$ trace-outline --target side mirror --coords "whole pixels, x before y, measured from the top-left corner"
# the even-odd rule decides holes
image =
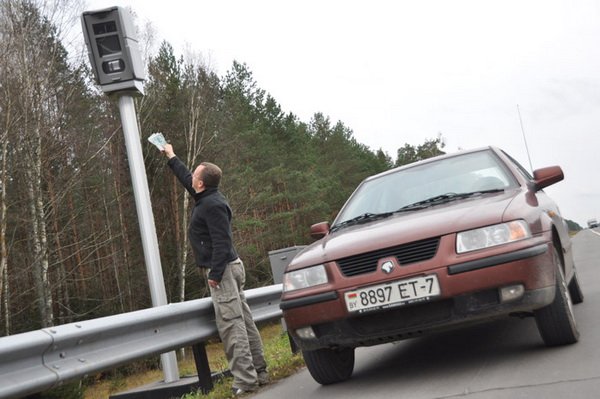
[[[330,226],[329,222],[321,222],[311,226],[310,231],[310,233],[311,237],[317,240],[322,238],[326,236],[329,232],[330,230]]]
[[[538,169],[533,172],[534,180],[534,187],[535,191],[537,191],[556,183],[564,179],[564,175],[562,169],[558,166],[552,166],[544,168]]]

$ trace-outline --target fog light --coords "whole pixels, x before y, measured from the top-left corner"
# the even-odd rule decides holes
[[[500,288],[500,296],[501,302],[505,302],[512,301],[518,299],[522,297],[524,293],[524,286],[521,284],[514,285]]]
[[[316,336],[312,328],[313,327],[307,326],[309,327],[304,327],[296,330],[296,334],[302,339],[316,339]]]

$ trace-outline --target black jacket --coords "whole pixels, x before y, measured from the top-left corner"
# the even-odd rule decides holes
[[[192,186],[192,174],[187,168],[176,156],[168,160],[168,164],[177,178],[194,198],[195,204],[189,223],[188,234],[197,266],[206,268],[210,268],[209,279],[217,281],[221,281],[226,264],[239,258],[233,244],[231,225],[232,211],[225,197],[220,193],[216,187],[209,187],[200,193],[196,193]]]

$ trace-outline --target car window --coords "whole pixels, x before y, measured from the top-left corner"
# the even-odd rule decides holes
[[[420,164],[407,168],[394,170],[364,181],[348,201],[336,219],[335,224],[369,213],[376,214],[396,211],[400,208],[433,197],[450,193],[456,194],[508,188],[517,184],[513,177],[508,171],[505,165],[490,150],[486,150],[442,159],[437,161]]]

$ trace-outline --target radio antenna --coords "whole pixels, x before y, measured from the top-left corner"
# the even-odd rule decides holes
[[[532,172],[533,170],[533,169],[530,155],[524,130],[520,111],[519,106],[517,103],[517,107],[520,124],[524,142],[531,170]]]

